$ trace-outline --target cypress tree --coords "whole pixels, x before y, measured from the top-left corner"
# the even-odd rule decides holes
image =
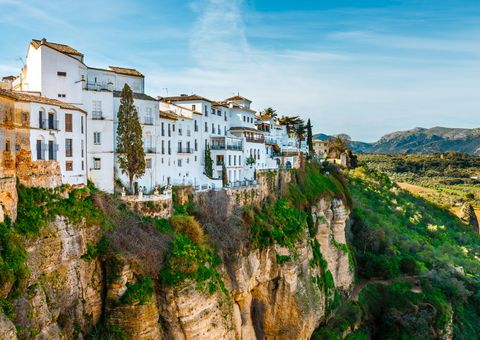
[[[312,126],[310,119],[308,119],[307,124],[307,144],[309,153],[312,154],[314,153],[313,143]]]
[[[227,172],[224,162],[222,165],[222,182],[224,187],[226,187],[227,186],[229,181],[228,178]]]
[[[133,97],[133,92],[126,83],[122,89],[120,105],[118,113],[117,142],[118,163],[122,173],[126,173],[129,178],[130,191],[133,193],[133,184],[135,179],[142,176],[145,171],[145,154],[143,146],[142,133],[142,128],[140,124]]]
[[[205,166],[204,164],[205,175],[210,178],[214,177],[213,176],[213,161],[211,157],[211,152],[209,147],[208,146],[205,150]]]

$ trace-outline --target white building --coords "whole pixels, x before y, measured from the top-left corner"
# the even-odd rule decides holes
[[[221,186],[224,166],[231,185],[239,185],[246,180],[254,180],[255,170],[272,169],[282,166],[295,166],[299,151],[294,140],[288,136],[285,127],[278,125],[274,118],[265,119],[257,117],[250,100],[239,95],[219,101],[215,101],[196,95],[183,95],[158,99],[144,94],[145,76],[135,69],[110,66],[106,69],[89,67],[84,62],[84,54],[69,46],[43,40],[32,40],[28,48],[26,62],[18,78],[6,77],[2,83],[1,87],[11,87],[16,91],[33,93],[62,102],[70,107],[78,108],[72,122],[76,128],[78,123],[75,119],[85,119],[81,136],[73,135],[74,150],[80,150],[84,158],[83,169],[74,159],[72,177],[64,180],[69,183],[81,172],[102,190],[113,192],[118,181],[126,185],[129,181],[116,164],[115,147],[116,143],[117,117],[123,86],[128,83],[134,94],[134,101],[143,131],[143,141],[146,157],[146,170],[144,175],[137,180],[137,186],[151,192],[155,187],[171,184],[181,184],[204,188]],[[205,151],[209,147],[214,166],[212,179],[205,175]],[[55,109],[54,121],[65,125],[64,108]],[[55,138],[68,138],[70,132],[64,134],[55,132]],[[53,108],[49,106],[43,106],[46,116]],[[79,144],[83,140],[83,150]]]
[[[25,130],[29,138],[27,149],[31,151],[32,161],[48,161],[57,162],[60,168],[62,184],[78,185],[87,183],[86,130],[86,111],[69,104],[36,95],[0,89],[0,100],[13,100],[13,110],[21,115],[22,124],[20,128]],[[21,145],[10,145],[5,149],[20,149]]]

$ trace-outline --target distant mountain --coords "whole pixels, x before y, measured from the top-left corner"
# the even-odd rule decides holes
[[[480,128],[470,129],[435,127],[429,129],[421,128],[417,128],[405,131],[398,131],[384,135],[379,141],[372,143],[368,143],[352,141],[351,145],[354,152],[359,153],[405,153],[409,154],[418,153],[426,154],[451,151],[460,152],[477,155],[480,155]],[[319,134],[322,139],[327,135]],[[315,134],[314,138],[318,139]]]

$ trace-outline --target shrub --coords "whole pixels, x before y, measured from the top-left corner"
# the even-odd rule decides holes
[[[126,304],[130,304],[136,302],[140,303],[142,305],[152,302],[153,292],[153,281],[151,277],[146,276],[138,280],[138,282],[134,284],[127,283],[127,290],[121,298],[121,302]]]
[[[213,293],[219,289],[226,292],[223,282],[219,273],[217,272],[216,267],[221,264],[221,258],[212,251],[205,245],[200,245],[194,244],[186,235],[175,233],[171,248],[166,254],[166,264],[161,270],[159,276],[159,281],[166,286],[176,286],[181,284],[188,280],[195,281],[199,289],[206,292]]]
[[[171,227],[177,232],[187,236],[194,244],[198,245],[204,243],[206,239],[204,232],[201,226],[197,220],[193,216],[179,215],[173,215],[169,220]]]

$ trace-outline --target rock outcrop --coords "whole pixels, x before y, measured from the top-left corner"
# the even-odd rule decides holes
[[[165,331],[167,338],[184,339],[261,339],[265,338],[298,339],[308,339],[317,325],[327,317],[327,307],[333,297],[312,281],[321,274],[320,270],[311,265],[313,254],[310,242],[305,238],[290,249],[277,246],[261,250],[249,251],[245,254],[239,254],[236,260],[224,266],[224,278],[229,292],[228,296],[218,293],[211,295],[198,292],[193,284],[176,289],[170,289],[160,297],[159,309],[166,324]],[[345,243],[345,230],[349,213],[340,200],[321,200],[312,212],[316,218],[317,233],[316,238],[320,245],[322,254],[332,275],[337,288],[348,295],[353,284],[353,273]],[[277,255],[289,256],[290,260],[282,264],[278,263]]]
[[[472,204],[468,203],[464,203],[460,211],[460,219],[469,224],[473,230],[477,233],[480,233],[480,229],[479,222]]]
[[[98,242],[100,234],[99,226],[75,225],[60,217],[43,229],[38,237],[27,241],[29,275],[25,281],[25,290],[13,303],[15,316],[13,323],[0,313],[0,339],[73,339],[89,333],[93,326],[104,320],[108,325],[121,329],[123,334],[132,339],[191,339],[308,339],[316,327],[328,317],[334,291],[325,286],[325,272],[331,273],[336,289],[348,295],[352,286],[353,274],[346,245],[345,229],[348,223],[348,211],[341,200],[322,199],[312,209],[316,233],[312,239],[306,235],[291,248],[275,246],[259,250],[239,249],[236,257],[220,269],[227,293],[221,291],[211,294],[199,291],[194,283],[187,283],[177,288],[163,288],[156,291],[150,302],[144,304],[120,302],[128,284],[136,283],[136,272],[126,261],[113,282],[107,282],[107,268],[97,259],[88,260],[81,257],[87,252],[87,245]],[[312,264],[314,258],[313,243],[317,239],[326,268]]]

